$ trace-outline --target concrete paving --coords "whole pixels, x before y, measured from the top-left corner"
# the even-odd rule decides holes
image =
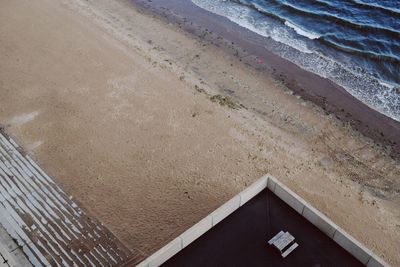
[[[23,252],[21,247],[11,238],[4,228],[0,224],[0,267],[17,267],[21,266],[26,267],[31,267],[32,265],[28,260]]]
[[[5,230],[2,236],[0,249],[4,266],[29,266],[29,264],[20,264],[19,260],[25,257],[35,266],[112,266],[134,261],[137,256],[128,249],[100,222],[90,216],[70,197],[10,138],[0,132],[0,224]]]

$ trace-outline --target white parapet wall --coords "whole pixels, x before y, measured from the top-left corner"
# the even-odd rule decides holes
[[[218,208],[210,214],[153,254],[138,265],[138,267],[155,267],[161,265],[220,222],[261,192],[267,188],[276,195],[283,201],[295,210],[339,245],[365,265],[369,267],[388,266],[383,260],[338,226],[323,214],[317,210],[295,193],[271,175],[267,174],[262,177],[251,185]]]
[[[282,200],[308,220],[311,223],[332,239],[339,245],[356,258],[362,263],[367,266],[389,266],[383,260],[342,229],[328,218],[287,187],[280,182],[274,177],[268,174],[268,181],[267,185],[268,189],[278,196]]]

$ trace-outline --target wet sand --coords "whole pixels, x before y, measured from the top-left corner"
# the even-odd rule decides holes
[[[390,157],[390,149],[384,149],[314,104],[297,96],[273,75],[266,75],[250,66],[246,62],[204,39],[196,38],[175,26],[134,8],[128,1],[43,0],[36,2],[24,0],[14,1],[6,0],[0,10],[0,121],[6,132],[15,138],[60,185],[103,223],[130,248],[141,251],[144,256],[151,254],[263,174],[270,172],[379,255],[394,265],[400,263],[397,251],[400,238],[399,161]]]
[[[370,108],[348,93],[345,89],[329,80],[302,69],[293,63],[274,54],[268,50],[268,45],[277,46],[271,39],[263,37],[233,23],[226,18],[211,13],[196,6],[190,1],[171,0],[166,2],[162,0],[152,0],[151,2],[143,0],[131,0],[144,12],[157,15],[162,20],[174,23],[180,28],[189,33],[206,40],[238,58],[246,64],[269,76],[273,76],[296,94],[320,107],[328,114],[332,114],[341,121],[348,123],[357,131],[389,149],[393,157],[400,158],[400,123]]]

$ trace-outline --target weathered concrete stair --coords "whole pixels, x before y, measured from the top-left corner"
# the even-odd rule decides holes
[[[71,198],[27,155],[21,149],[12,139],[0,132],[0,223],[20,247],[33,266],[115,266],[130,262],[136,262],[140,255],[131,251],[122,244],[102,223],[90,216]]]

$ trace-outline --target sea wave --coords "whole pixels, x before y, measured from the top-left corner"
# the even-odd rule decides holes
[[[281,8],[289,9],[289,12],[292,14],[296,13],[304,17],[312,17],[318,20],[327,20],[332,23],[339,24],[344,26],[349,27],[355,30],[362,31],[369,33],[383,34],[391,38],[396,38],[400,39],[400,31],[382,26],[374,24],[374,25],[367,24],[354,22],[345,18],[325,12],[315,12],[308,9],[301,8],[284,1],[270,0]],[[261,5],[255,2],[251,2],[242,0],[235,0],[233,1],[249,7],[253,8],[262,13],[268,16],[276,18],[284,22],[290,20],[290,17],[274,12],[270,11],[267,7],[269,5]]]
[[[400,65],[400,57],[397,56],[393,54],[389,54],[379,53],[365,49],[359,49],[355,48],[355,45],[350,44],[353,42],[358,42],[356,41],[346,40],[340,39],[342,40],[339,40],[332,35],[325,35],[327,36],[322,36],[318,38],[319,41],[333,47],[346,52],[359,55],[363,57],[368,58],[375,61],[380,61],[380,62],[384,61]],[[348,43],[347,45],[344,43]]]
[[[315,39],[317,39],[321,37],[322,36],[316,33],[310,32],[291,22],[287,21],[285,21],[285,25],[286,25],[291,28],[295,30],[298,34],[306,37],[312,40]]]
[[[306,70],[328,79],[343,87],[348,92],[368,106],[400,122],[400,95],[394,86],[390,86],[392,83],[376,77],[361,67],[349,57],[345,57],[346,64],[340,62],[332,55],[322,53],[322,47],[316,41],[324,37],[306,30],[290,21],[273,15],[266,16],[248,5],[239,4],[238,1],[210,0],[191,0],[194,4],[213,13],[223,16],[235,23],[265,37],[271,38],[275,43],[269,41],[267,49]],[[378,58],[382,55],[376,55],[370,52],[369,56]],[[353,48],[349,48],[352,52],[359,53],[365,53],[365,51],[353,51]],[[387,60],[392,60],[389,56]]]
[[[388,12],[395,15],[400,15],[400,8],[396,8],[386,7],[382,5],[380,5],[373,3],[367,3],[362,1],[356,0],[348,0],[351,2],[364,7],[370,9],[374,10],[379,9],[383,11]]]
[[[249,8],[245,8],[241,5],[235,4],[222,0],[210,1],[212,0],[192,0],[192,2],[200,7],[213,13],[227,18],[231,21],[260,35],[269,38],[271,38],[276,41],[290,46],[306,54],[313,52],[303,40],[297,40],[293,38],[290,30],[294,30],[286,27],[283,28],[282,25],[274,20],[266,20],[263,16],[259,15]],[[221,4],[224,4],[224,8],[221,8]]]

